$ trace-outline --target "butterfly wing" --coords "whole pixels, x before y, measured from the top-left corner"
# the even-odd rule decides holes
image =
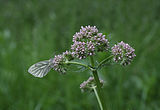
[[[41,61],[31,66],[28,70],[29,73],[36,77],[40,77],[41,78],[47,74],[51,69],[50,63],[49,60],[44,60],[46,61]]]

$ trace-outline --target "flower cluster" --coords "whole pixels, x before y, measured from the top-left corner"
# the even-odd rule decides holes
[[[56,55],[53,60],[53,69],[61,73],[65,73],[66,71],[66,67],[65,65],[67,61],[70,61],[74,59],[75,58],[81,59],[85,59],[86,57],[91,56],[96,54],[96,52],[108,51],[109,47],[109,43],[107,38],[106,40],[106,36],[101,33],[99,33],[97,28],[95,27],[97,26],[86,26],[84,27],[82,26],[79,33],[78,31],[73,37],[73,43],[71,46],[71,50],[73,51],[66,51],[64,52],[60,55]],[[122,41],[116,45],[115,44],[112,48],[112,53],[114,61],[121,64],[125,66],[126,65],[130,64],[133,58],[136,56],[134,52],[135,50],[127,44]],[[87,85],[93,84],[93,76],[86,81],[82,83],[80,88],[83,89],[87,88],[89,86]]]
[[[106,36],[101,33],[98,33],[98,28],[97,30],[96,26],[86,26],[84,27],[82,26],[79,33],[78,31],[73,37],[73,45],[71,45],[71,49],[74,53],[75,51],[75,57],[79,58],[80,59],[84,59],[88,56],[96,55],[95,54],[97,50],[97,52],[102,51],[107,51],[109,47],[109,43],[107,39],[106,40]]]
[[[83,83],[80,84],[80,89],[83,91],[81,92],[87,91],[91,91],[92,90],[95,85],[96,87],[96,81],[95,83],[94,77],[89,77],[89,79],[88,80],[83,82]],[[104,82],[103,80],[100,80],[101,88],[103,86]]]
[[[130,64],[134,57],[136,56],[134,52],[135,52],[135,49],[134,49],[130,46],[122,41],[116,45],[115,44],[112,48],[112,53],[114,56],[114,61],[121,64],[125,66]]]
[[[97,30],[96,26],[84,26],[86,27],[81,26],[80,32],[76,32],[76,33],[73,37],[73,42],[80,41],[85,41],[85,39],[90,39],[91,38],[98,33],[98,28]]]
[[[63,74],[66,73],[65,62],[68,61],[75,59],[74,58],[74,53],[69,51],[65,51],[67,52],[63,52],[62,56],[61,54],[59,55],[55,55],[55,56],[52,61],[53,65],[52,63],[52,68],[56,71],[57,71]]]
[[[74,42],[74,43],[71,48],[74,52],[76,57],[80,59],[82,59],[86,58],[87,51],[86,50],[88,49],[85,48],[86,44],[85,42]]]
[[[65,58],[63,55],[55,55],[54,59],[53,60],[53,68],[54,70],[59,72],[63,74],[66,72],[66,69],[64,68]]]

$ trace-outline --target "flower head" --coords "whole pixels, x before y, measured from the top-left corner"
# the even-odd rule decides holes
[[[96,52],[101,51],[107,51],[109,47],[109,43],[107,39],[106,40],[106,36],[101,33],[98,33],[98,28],[97,30],[96,26],[86,26],[84,27],[82,26],[79,33],[78,31],[73,37],[73,45],[71,45],[71,48],[74,53],[75,51],[75,57],[80,58],[78,59],[83,59],[87,57],[88,56],[96,55],[95,54]]]
[[[134,57],[136,56],[134,52],[135,52],[135,49],[134,49],[130,46],[122,41],[116,45],[115,44],[112,48],[112,53],[114,56],[114,61],[121,64],[125,66],[130,64]]]
[[[94,37],[94,41],[96,45],[97,49],[97,51],[107,51],[109,47],[109,43],[107,38],[106,40],[106,36],[101,33],[98,33],[97,36]]]
[[[86,27],[81,26],[80,32],[77,32],[73,37],[73,42],[78,41],[84,41],[91,38],[98,33],[98,28],[97,30],[96,26],[84,26]]]
[[[54,70],[59,72],[60,73],[65,74],[67,70],[66,65],[67,63],[65,62],[70,61],[74,59],[74,52],[66,51],[61,54],[57,55],[54,55],[56,56],[52,59],[51,63],[52,61],[52,67]]]
[[[95,54],[95,46],[93,42],[92,41],[88,41],[90,42],[87,42],[87,55],[91,56]]]
[[[95,85],[96,87],[96,81],[95,83],[94,77],[89,77],[89,79],[88,80],[83,82],[83,83],[80,84],[80,89],[83,91],[81,92],[87,91],[91,91],[92,90]],[[104,82],[103,80],[100,80],[101,86],[103,86]]]
[[[66,73],[66,68],[64,67],[66,59],[64,56],[65,55],[55,55],[55,56],[52,61],[53,65],[52,63],[52,67],[55,71],[59,71],[57,72],[64,74]]]
[[[76,57],[80,59],[83,59],[87,57],[87,53],[86,49],[87,51],[86,47],[86,43],[84,42],[77,41],[75,42],[74,43],[71,47],[72,51],[74,52]]]

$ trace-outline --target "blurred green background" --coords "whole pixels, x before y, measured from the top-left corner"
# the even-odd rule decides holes
[[[66,75],[61,75],[54,71],[50,71],[48,75],[42,79],[33,77],[32,75],[27,72],[28,68],[33,64],[39,61],[48,59],[70,48],[73,34],[80,29],[80,26],[91,25],[96,25],[100,32],[111,34],[111,44],[121,41],[121,40],[128,43],[135,48],[137,55],[132,64],[124,68],[118,65],[110,66],[106,67],[100,71],[100,77],[106,81],[104,89],[107,106],[109,110],[160,110],[160,64],[160,0],[82,0],[21,0],[0,0],[0,110],[99,110],[98,105],[94,94],[82,93],[79,88],[80,83],[87,79],[90,76],[88,71],[80,72],[70,72]],[[97,59],[102,60],[106,55],[102,55]]]

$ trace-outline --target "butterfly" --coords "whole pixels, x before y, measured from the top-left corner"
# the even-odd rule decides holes
[[[47,75],[47,73],[51,70],[52,66],[52,59],[49,60],[41,61],[37,63],[32,65],[28,70],[29,73],[36,77],[42,78],[43,77],[46,75]]]

